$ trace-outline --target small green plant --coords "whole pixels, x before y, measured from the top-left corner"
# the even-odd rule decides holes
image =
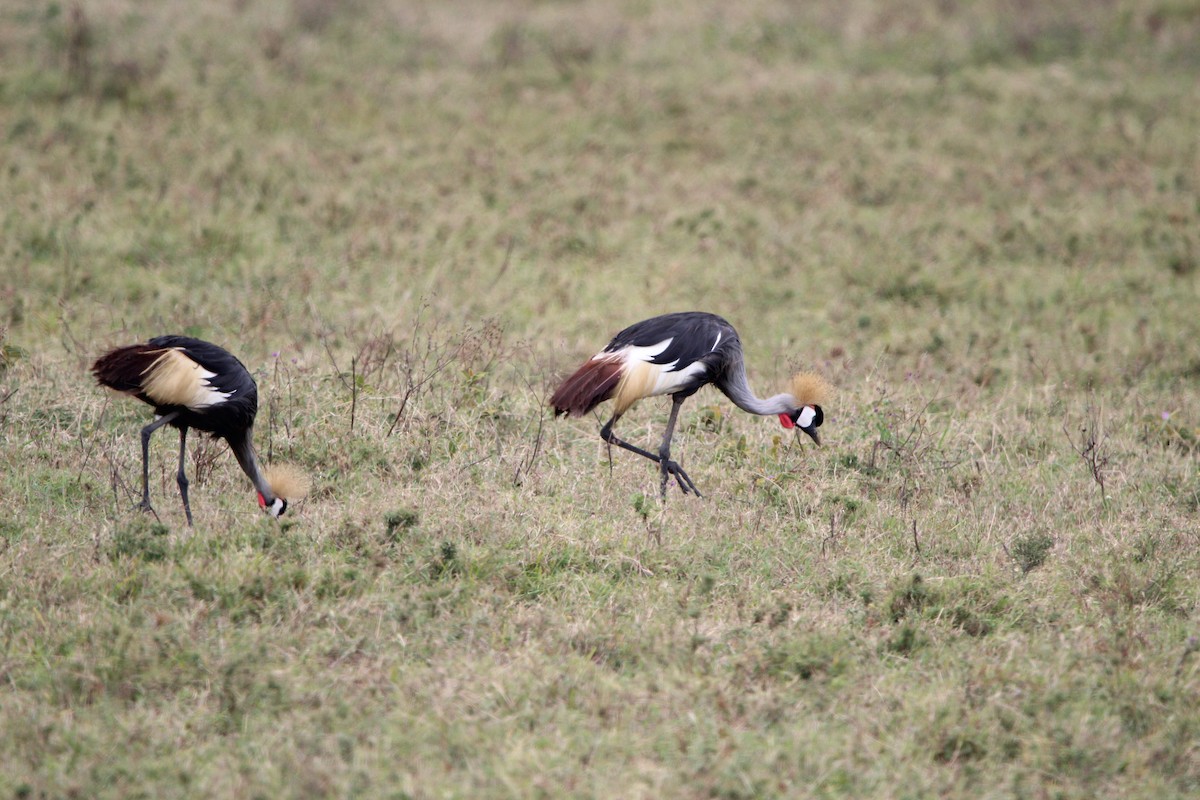
[[[724,431],[727,421],[721,407],[717,405],[705,405],[696,410],[689,427],[690,431],[704,431],[714,433],[720,433]]]
[[[420,521],[420,513],[413,509],[399,509],[388,512],[384,515],[385,533],[387,540],[394,543],[399,540],[404,532],[414,529]]]
[[[352,596],[363,588],[362,574],[357,568],[347,565],[335,566],[331,565],[324,568],[315,583],[314,590],[317,597],[323,599],[331,599]]]
[[[451,542],[443,542],[440,547],[438,554],[430,562],[429,569],[430,575],[434,580],[461,575],[464,571],[456,545]]]
[[[909,579],[894,590],[887,604],[889,618],[895,623],[906,617],[911,611],[917,611],[933,600],[933,596],[928,586],[919,574],[913,574]]]
[[[1050,534],[1043,532],[1030,532],[1017,537],[1009,548],[1009,552],[1024,574],[1044,564],[1054,543],[1054,539]]]
[[[920,631],[916,624],[907,621],[894,630],[891,635],[884,643],[884,651],[899,655],[908,656],[927,644],[927,639]]]
[[[147,561],[160,561],[165,559],[169,553],[168,529],[163,523],[138,515],[128,524],[115,531],[110,551],[112,558],[132,557]]]
[[[981,741],[981,737],[961,731],[953,731],[942,736],[939,740],[933,756],[935,761],[942,763],[960,762],[982,758],[986,755],[986,749]]]
[[[11,543],[20,540],[24,531],[24,526],[20,523],[13,520],[0,520],[0,541]]]
[[[805,681],[821,678],[833,678],[844,672],[847,667],[847,655],[851,648],[848,642],[833,637],[814,635],[807,635],[802,637],[767,646],[761,656],[759,668],[764,675],[776,679],[799,679]]]
[[[636,513],[641,517],[643,521],[648,521],[650,515],[653,509],[653,505],[643,493],[639,492],[634,495],[632,499],[632,506]]]
[[[956,628],[971,636],[985,636],[993,631],[993,623],[988,619],[966,605],[958,605],[951,610],[951,621]]]

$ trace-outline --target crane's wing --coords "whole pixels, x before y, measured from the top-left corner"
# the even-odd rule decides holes
[[[549,401],[558,413],[577,415],[586,413],[603,401],[615,397],[615,414],[622,414],[635,402],[644,397],[694,391],[710,381],[718,369],[726,347],[737,343],[737,334],[730,324],[718,316],[700,312],[681,312],[652,318],[635,324],[618,333],[602,351],[591,358],[561,384]]]
[[[226,402],[234,395],[235,389],[222,390],[217,374],[203,367],[192,359],[182,350],[175,348],[168,348],[148,353],[153,359],[144,371],[142,392],[155,403],[161,405],[178,405],[194,410],[203,409]]]
[[[161,336],[150,339],[149,344],[164,351],[159,363],[147,371],[147,379],[158,379],[154,392],[148,384],[145,393],[158,402],[169,402],[195,409],[205,408],[239,398],[249,401],[253,407],[257,408],[257,386],[242,362],[223,348],[202,340],[181,336]]]
[[[722,346],[737,341],[737,332],[727,321],[717,315],[701,312],[679,312],[651,318],[635,324],[616,334],[603,352],[610,353],[628,351],[633,358],[664,367],[669,371],[683,371],[699,360],[713,361],[713,356]]]
[[[615,389],[615,412],[622,413],[639,399],[663,394],[688,395],[711,381],[720,369],[724,355],[731,348],[741,348],[735,329],[722,317],[702,312],[679,312],[649,319],[635,324],[617,334],[601,354],[620,358],[624,366],[621,380]]]
[[[152,339],[147,343],[121,347],[109,352],[95,362],[91,370],[100,384],[121,392],[135,395],[156,406],[177,406],[198,410],[228,402],[232,398],[244,398],[255,407],[257,402],[256,385],[240,361],[223,349],[204,341],[178,336],[164,336]]]

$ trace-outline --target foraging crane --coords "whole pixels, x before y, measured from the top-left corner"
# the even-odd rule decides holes
[[[703,386],[712,383],[738,407],[752,414],[765,415],[777,414],[784,428],[798,428],[820,444],[817,428],[823,423],[822,404],[830,391],[823,378],[807,372],[792,376],[790,391],[759,400],[748,385],[740,338],[731,324],[717,315],[700,312],[677,312],[641,321],[619,332],[603,350],[591,358],[557,388],[549,402],[557,415],[582,416],[607,399],[615,399],[613,415],[599,432],[603,440],[659,463],[661,470],[661,494],[665,498],[667,482],[672,475],[683,493],[701,494],[681,466],[670,458],[671,441],[681,404]],[[673,403],[663,439],[657,455],[622,440],[611,432],[615,423],[638,399],[670,393]]]
[[[159,428],[168,424],[180,431],[180,441],[177,480],[189,527],[193,524],[188,495],[188,481],[184,469],[187,432],[191,427],[226,441],[257,491],[258,503],[275,519],[285,514],[289,501],[303,497],[308,488],[308,479],[293,468],[282,466],[262,471],[252,445],[252,430],[258,407],[257,385],[239,359],[219,346],[191,337],[170,335],[151,338],[147,343],[118,347],[99,358],[91,369],[99,384],[154,406],[156,419],[141,430],[143,466],[143,496],[139,509],[153,513],[150,501],[148,456],[150,437]]]

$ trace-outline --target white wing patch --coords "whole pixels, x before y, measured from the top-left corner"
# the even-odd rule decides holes
[[[215,377],[215,373],[200,369],[202,379],[200,391],[195,395],[192,402],[187,404],[190,409],[200,409],[225,402],[235,393],[233,390],[222,392],[215,387],[206,379]]]
[[[657,344],[645,346],[627,346],[616,353],[627,365],[632,361],[638,360],[649,362],[666,350],[672,342],[674,337],[671,337]],[[615,353],[608,351],[602,351],[593,357],[593,360],[613,357]]]
[[[622,414],[639,399],[673,393],[693,383],[696,377],[703,374],[707,367],[702,361],[695,361],[683,369],[675,370],[678,360],[663,364],[655,364],[651,361],[669,347],[674,338],[670,338],[653,345],[639,347],[633,346],[621,350],[619,354],[624,364],[621,380],[616,389],[614,412]]]
[[[679,390],[685,386],[694,383],[694,379],[704,373],[707,368],[705,363],[697,360],[681,370],[672,369],[677,362],[662,366],[655,384],[647,396],[654,396],[671,393]]]
[[[164,351],[144,372],[143,392],[159,404],[183,406],[195,410],[206,408],[226,401],[235,393],[231,391],[224,392],[217,389],[209,380],[217,375],[188,358],[180,348],[171,348]]]

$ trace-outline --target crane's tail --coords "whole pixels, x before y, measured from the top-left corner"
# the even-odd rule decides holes
[[[92,372],[99,384],[119,392],[136,393],[142,390],[146,372],[162,354],[162,349],[146,344],[135,344],[114,349],[99,358],[92,367]]]
[[[119,392],[141,396],[156,404],[186,406],[194,410],[222,403],[228,398],[228,394],[215,389],[206,381],[214,374],[201,366],[178,347],[166,347],[149,344],[137,344],[114,349],[96,361],[92,370],[99,383]]]
[[[621,378],[624,364],[621,359],[604,356],[593,358],[586,362],[574,373],[563,381],[549,401],[549,405],[553,407],[556,415],[582,416],[602,402],[612,397]]]

